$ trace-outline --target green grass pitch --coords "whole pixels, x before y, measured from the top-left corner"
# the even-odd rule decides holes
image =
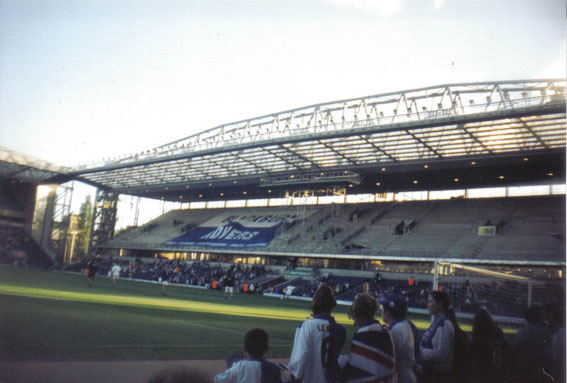
[[[296,326],[310,315],[309,302],[277,299],[255,295],[235,294],[231,303],[225,303],[223,292],[169,285],[166,296],[160,295],[161,285],[121,279],[114,287],[108,278],[97,276],[93,287],[89,289],[86,276],[61,272],[16,268],[0,265],[0,360],[130,360],[153,359],[222,358],[242,347],[243,335],[248,328],[257,327],[265,328],[270,335],[269,358],[290,356]],[[346,313],[347,306],[338,306],[334,313],[335,319],[346,327],[348,339],[343,353],[347,351],[354,328]],[[414,323],[423,331],[429,324],[429,316],[413,316]],[[464,323],[463,328],[470,332],[470,325]]]

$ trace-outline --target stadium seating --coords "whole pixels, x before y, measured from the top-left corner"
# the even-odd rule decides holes
[[[565,196],[560,196],[546,197],[499,198],[493,199],[457,199],[438,201],[421,201],[374,203],[355,205],[332,205],[258,208],[298,215],[297,220],[281,227],[272,241],[265,247],[255,249],[273,252],[375,255],[413,257],[507,260],[534,260],[563,261],[565,251]],[[141,227],[126,233],[119,234],[104,246],[112,248],[141,248],[160,245],[226,211],[245,214],[249,209],[174,210],[161,216]],[[478,227],[487,225],[496,227],[496,236],[478,236]]]

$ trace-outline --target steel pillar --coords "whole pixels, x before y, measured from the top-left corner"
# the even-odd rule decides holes
[[[117,205],[119,194],[116,192],[101,190],[97,190],[94,203],[94,207],[92,219],[91,233],[88,253],[91,254],[96,250],[97,246],[112,239],[114,235],[114,231],[116,222],[117,210]]]

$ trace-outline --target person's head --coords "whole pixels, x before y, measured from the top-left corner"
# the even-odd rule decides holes
[[[486,310],[482,309],[476,313],[473,320],[472,336],[473,342],[485,342],[491,339],[493,335],[495,329],[495,325],[492,318]]]
[[[248,353],[252,358],[258,359],[262,359],[268,350],[269,344],[269,337],[268,333],[264,330],[260,328],[254,328],[247,331],[244,338],[244,351]]]
[[[428,295],[427,308],[429,313],[433,315],[437,315],[445,312],[449,308],[450,301],[449,297],[447,293],[443,291],[433,291]]]
[[[211,383],[214,381],[206,372],[195,369],[178,368],[180,369],[169,369],[163,370],[154,375],[147,383]]]
[[[377,302],[375,298],[369,293],[361,293],[356,296],[354,301],[350,309],[348,314],[350,318],[354,320],[354,324],[360,327],[366,325],[370,323],[374,320],[375,316],[378,311],[379,307]]]
[[[336,301],[335,294],[332,288],[326,284],[321,284],[316,291],[313,297],[311,304],[311,309],[314,315],[325,314],[330,314],[336,305]]]
[[[386,323],[392,323],[395,321],[404,319],[407,315],[407,303],[405,297],[398,293],[389,293],[382,299],[378,302],[382,305],[382,314],[383,318]]]

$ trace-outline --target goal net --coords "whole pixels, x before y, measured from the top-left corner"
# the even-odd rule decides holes
[[[526,309],[532,305],[543,305],[561,302],[564,296],[564,268],[556,267],[534,270],[528,267],[502,266],[491,266],[475,267],[452,263],[438,262],[438,288],[448,291],[456,311],[474,314],[480,309],[486,309],[491,315],[507,318],[512,321],[523,318]]]

